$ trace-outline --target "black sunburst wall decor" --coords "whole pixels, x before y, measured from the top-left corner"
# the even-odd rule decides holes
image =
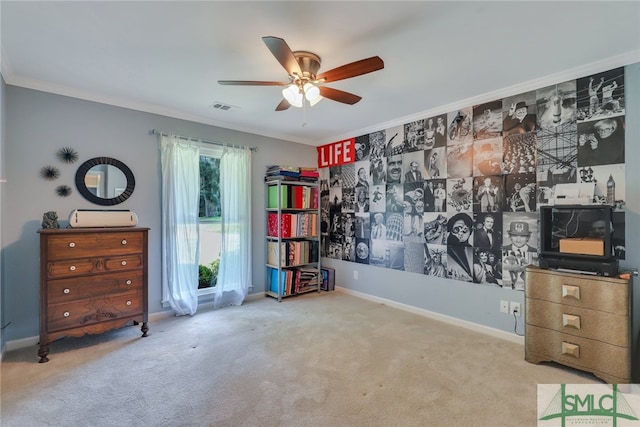
[[[73,148],[69,147],[64,147],[57,151],[57,156],[62,162],[67,163],[75,163],[78,159],[78,154]]]
[[[58,196],[65,197],[69,196],[71,194],[72,190],[69,186],[65,185],[61,185],[56,188],[56,192]]]
[[[60,172],[58,168],[53,166],[44,166],[40,171],[40,175],[44,178],[48,180],[53,180],[57,179],[60,175]]]

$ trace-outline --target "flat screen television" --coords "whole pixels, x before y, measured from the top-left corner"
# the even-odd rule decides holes
[[[539,225],[540,235],[540,263],[541,267],[561,268],[571,270],[579,270],[594,274],[610,276],[616,275],[618,262],[613,247],[613,207],[609,205],[555,205],[540,207]],[[594,254],[593,248],[597,249]]]

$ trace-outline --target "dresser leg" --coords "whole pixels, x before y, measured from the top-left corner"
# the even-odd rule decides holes
[[[142,337],[147,337],[148,335],[147,333],[149,329],[147,323],[148,322],[143,322],[141,329],[142,333]]]
[[[49,361],[50,360],[46,357],[49,353],[49,346],[47,345],[41,345],[39,348],[38,352],[38,356],[40,357],[39,363],[45,363]]]

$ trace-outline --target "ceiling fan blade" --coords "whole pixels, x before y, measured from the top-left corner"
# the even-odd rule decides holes
[[[376,56],[358,61],[341,66],[320,74],[317,76],[317,80],[324,80],[324,82],[331,82],[349,78],[365,74],[385,68],[384,67],[384,62],[380,57]]]
[[[285,99],[281,99],[283,100],[278,104],[275,111],[282,111],[286,110],[290,107],[290,103]]]
[[[302,76],[302,70],[292,51],[284,40],[281,38],[269,36],[264,36],[262,39],[276,59],[277,59],[289,75],[298,74],[296,75]]]
[[[233,85],[256,86],[285,86],[289,84],[284,82],[262,81],[253,81],[231,80],[219,80],[218,83],[222,85]]]
[[[330,88],[331,87],[320,86],[320,95],[326,98],[339,102],[352,105],[358,102],[362,99],[360,96],[347,92],[341,90]]]

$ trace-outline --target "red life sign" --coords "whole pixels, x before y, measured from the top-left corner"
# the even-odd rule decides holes
[[[318,167],[323,168],[355,162],[355,138],[350,139],[341,141],[317,147],[318,155]]]

